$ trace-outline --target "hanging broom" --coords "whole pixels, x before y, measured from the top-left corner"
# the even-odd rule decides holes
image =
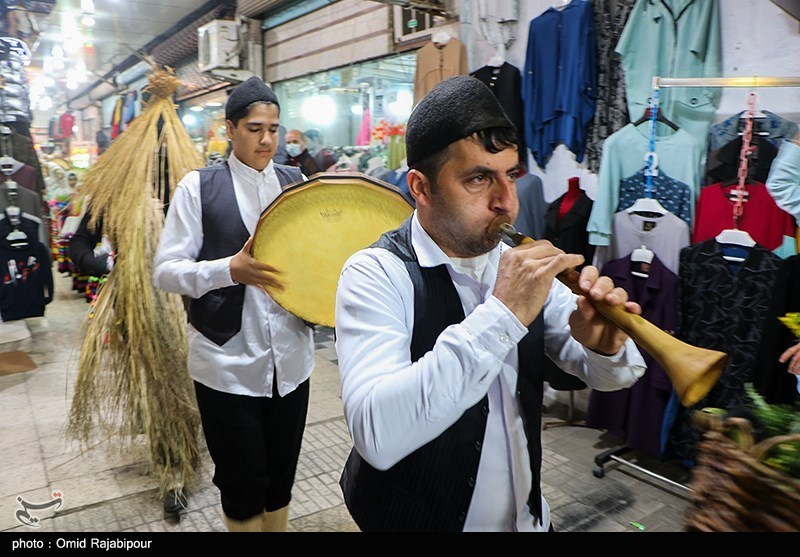
[[[87,444],[98,436],[123,442],[124,447],[131,447],[138,434],[144,433],[149,445],[150,460],[159,479],[161,496],[180,485],[190,489],[196,479],[200,453],[198,448],[199,416],[187,364],[186,316],[181,296],[159,290],[152,283],[154,256],[164,221],[163,203],[157,193],[159,188],[168,189],[170,199],[177,183],[186,173],[203,165],[203,161],[179,119],[172,98],[180,83],[171,68],[159,69],[153,64],[146,89],[151,95],[142,112],[114,142],[86,174],[78,196],[87,202],[91,219],[88,225],[96,230],[102,216],[102,233],[107,236],[117,254],[113,271],[98,292],[91,311],[83,323],[78,372],[67,428],[67,433]],[[160,155],[165,152],[167,156],[167,166]]]

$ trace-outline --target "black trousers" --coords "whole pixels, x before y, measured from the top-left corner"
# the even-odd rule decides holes
[[[215,466],[213,482],[220,490],[222,507],[226,516],[235,520],[246,520],[266,511],[275,511],[289,504],[306,420],[309,398],[310,380],[306,380],[284,398],[277,395],[277,387],[273,387],[273,397],[256,397],[224,393],[195,382],[195,390],[207,447]]]

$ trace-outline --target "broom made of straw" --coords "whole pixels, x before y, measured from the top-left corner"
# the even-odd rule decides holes
[[[86,174],[78,197],[88,203],[90,226],[96,228],[102,216],[103,230],[117,253],[113,271],[98,292],[91,311],[83,322],[77,380],[67,426],[68,433],[85,443],[97,436],[116,439],[124,447],[143,431],[148,442],[151,462],[159,479],[161,494],[178,486],[190,487],[195,482],[200,453],[198,448],[199,416],[187,367],[186,316],[180,295],[163,292],[152,285],[153,260],[164,221],[163,205],[155,193],[159,186],[169,188],[170,198],[180,178],[190,171],[203,166],[203,161],[179,119],[172,98],[180,83],[170,68],[160,69],[154,67],[148,75],[148,91],[153,94],[141,113],[113,143]],[[159,153],[167,152],[168,169]]]

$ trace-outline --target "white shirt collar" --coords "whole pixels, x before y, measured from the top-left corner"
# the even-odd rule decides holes
[[[275,174],[274,165],[272,159],[262,171],[258,171],[240,161],[232,151],[228,159],[229,166],[232,172],[236,174],[238,178],[249,184],[257,184],[263,180]]]
[[[418,219],[418,214],[416,210],[412,213],[411,232],[411,241],[421,267],[435,267],[443,264],[448,266],[456,273],[463,274],[459,267],[454,265],[453,261],[442,250],[423,228]],[[496,269],[499,263],[499,257],[503,250],[509,247],[501,241],[497,247],[488,253],[489,260],[487,266]]]

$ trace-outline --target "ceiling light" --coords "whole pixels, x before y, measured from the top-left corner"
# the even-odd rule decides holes
[[[209,102],[205,103],[205,106],[210,108],[214,108],[223,106],[223,103],[219,102]]]
[[[95,20],[91,15],[87,14],[82,16],[81,21],[82,24],[87,27],[93,27],[95,24]]]
[[[194,106],[189,107],[190,112],[191,111],[197,112],[201,112],[205,109],[202,106],[196,105]]]
[[[182,117],[182,121],[186,126],[190,126],[196,123],[197,120],[195,116],[191,114],[187,114]]]

